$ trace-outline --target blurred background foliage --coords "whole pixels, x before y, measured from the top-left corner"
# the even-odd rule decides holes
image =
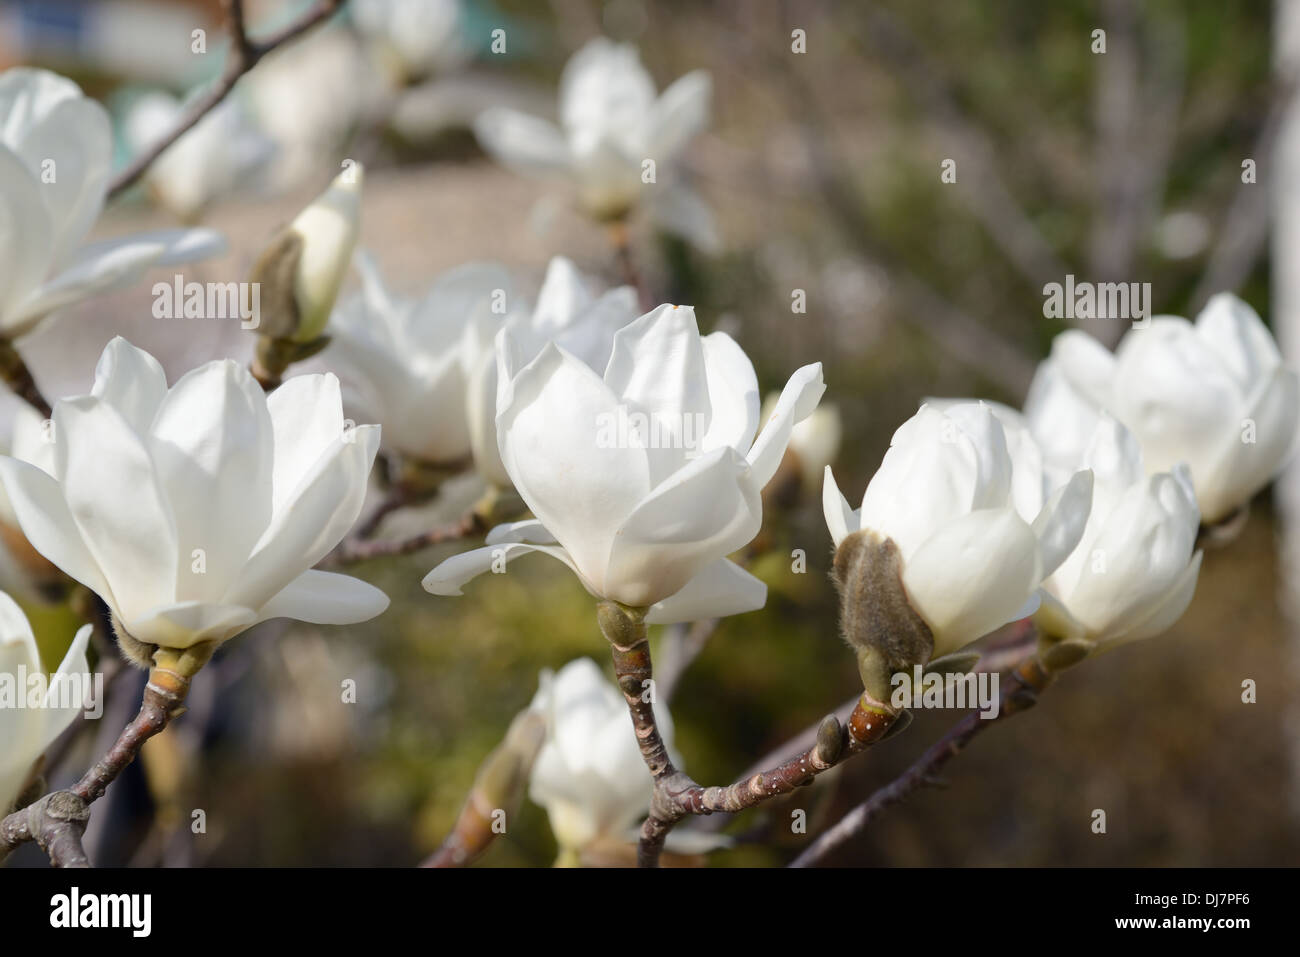
[[[720,225],[724,249],[711,256],[637,225],[632,249],[655,300],[693,303],[704,330],[727,329],[751,355],[765,389],[777,388],[798,365],[819,360],[846,430],[835,474],[850,497],[862,491],[896,428],[927,395],[977,395],[1019,404],[1035,364],[1064,323],[1043,318],[1043,283],[1080,279],[1152,282],[1155,311],[1191,315],[1210,292],[1231,287],[1268,317],[1264,188],[1241,184],[1242,160],[1263,160],[1280,99],[1269,78],[1270,4],[1159,2],[741,2],[464,0],[457,30],[473,53],[453,67],[383,81],[380,93],[332,102],[337,89],[367,90],[387,63],[344,16],[296,48],[302,85],[328,109],[356,111],[275,190],[247,181],[205,217],[231,238],[230,257],[195,273],[243,274],[263,243],[352,156],[368,162],[362,238],[397,287],[414,292],[440,271],[470,259],[500,259],[535,286],[550,255],[563,253],[609,284],[620,278],[607,238],[542,184],[515,177],[483,157],[465,123],[470,106],[502,101],[544,111],[566,57],[598,33],[636,43],[659,87],[700,66],[714,75],[714,123],[689,153],[690,172]],[[357,568],[394,598],[387,615],[347,630],[270,623],[228,645],[198,682],[191,714],[150,746],[92,823],[91,858],[106,864],[410,865],[430,852],[451,827],[478,764],[536,690],[538,672],[587,654],[608,668],[591,601],[565,568],[537,557],[475,582],[462,599],[431,598],[420,589],[420,577],[460,544]],[[1271,510],[1265,493],[1240,540],[1207,556],[1195,603],[1172,632],[1071,671],[1035,710],[982,738],[948,770],[948,788],[924,790],[840,851],[834,863],[902,865],[1291,864],[1300,848],[1299,729],[1284,725],[1281,704],[1297,690],[1283,663]],[[816,492],[767,517],[772,546],[754,567],[771,586],[767,609],[725,621],[679,685],[671,705],[687,769],[700,781],[722,783],[853,695],[859,679],[837,632],[834,592],[825,577],[831,547]],[[0,3],[0,62],[49,65],[107,101],[133,86],[160,86],[179,96],[220,64],[178,57],[172,74],[143,64],[161,42],[185,42],[196,23],[221,36],[217,3]],[[200,359],[252,350],[232,324],[151,318],[149,284],[78,306],[23,345],[47,392],[84,392],[101,346],[118,332],[161,356],[173,377]],[[738,845],[709,859],[713,866],[783,864],[808,838],[790,833],[790,810],[808,809],[812,834],[901,770],[955,717],[922,713],[906,733],[788,799],[733,822]],[[481,863],[495,866],[548,865],[557,853],[543,812],[529,802]],[[102,235],[172,222],[139,188],[100,221]],[[434,507],[393,517],[386,536],[457,516],[477,491],[466,481]],[[85,23],[135,22],[152,9],[157,33],[116,31],[124,50],[93,55]],[[56,773],[71,779],[104,744],[103,728],[87,727],[64,752]],[[74,620],[26,596],[48,659]],[[130,674],[113,682],[107,723],[139,699]],[[254,25],[288,17],[300,3],[252,4]],[[500,24],[511,38],[507,55],[488,54],[485,35]],[[1121,326],[1099,321],[1080,324],[1113,344]],[[791,313],[792,289],[807,291],[808,314]],[[789,52],[793,29],[807,31],[807,53]],[[1093,808],[1107,810],[1107,834],[1091,832]],[[285,101],[266,126],[273,135],[296,101]],[[1258,704],[1240,703],[1246,678],[1258,682]],[[957,183],[940,183],[944,159],[956,159]],[[807,552],[807,573],[791,572],[791,550]],[[357,704],[341,703],[344,680],[357,682]],[[190,833],[193,809],[205,812],[206,834]],[[1107,53],[1091,52],[1097,28],[1107,30]]]

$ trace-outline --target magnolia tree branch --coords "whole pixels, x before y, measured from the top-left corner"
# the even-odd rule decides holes
[[[999,697],[999,709],[996,717],[982,718],[977,710],[970,712],[921,755],[903,774],[878,790],[818,837],[790,866],[800,868],[811,866],[858,834],[883,810],[900,802],[921,787],[938,783],[938,772],[976,736],[999,721],[1027,710],[1035,704],[1038,696],[1051,682],[1053,675],[1034,657],[1020,665],[1002,686]]]
[[[487,530],[487,524],[482,515],[475,511],[470,511],[453,522],[406,538],[389,541],[368,539],[358,533],[355,537],[344,541],[330,562],[334,564],[348,564],[385,557],[403,556],[439,544],[471,537]]]
[[[138,714],[124,729],[105,755],[70,789],[46,795],[0,820],[0,861],[23,842],[34,841],[47,853],[52,865],[59,867],[86,867],[91,865],[81,843],[90,813],[89,806],[103,795],[109,786],[137,756],[146,741],[163,730],[170,721],[181,714],[192,676],[212,652],[212,647],[197,647],[181,654],[160,653],[150,674]]]
[[[648,816],[642,827],[637,861],[640,867],[657,867],[666,838],[674,826],[687,816],[738,812],[810,783],[821,773],[883,738],[898,719],[898,714],[871,705],[863,694],[845,724],[832,714],[821,722],[815,743],[789,760],[725,786],[703,786],[675,767],[658,727],[654,709],[655,690],[653,671],[643,611],[603,600],[598,607],[598,618],[603,634],[610,643],[619,687],[624,694],[644,762],[655,782]]]
[[[11,340],[0,336],[0,377],[11,391],[46,419],[52,418],[52,407],[37,386],[29,368]]]
[[[203,94],[194,100],[165,135],[133,160],[112,179],[108,191],[109,198],[115,197],[135,183],[162,153],[220,103],[233,89],[241,77],[272,51],[295,40],[320,23],[328,19],[342,7],[346,0],[319,0],[289,24],[260,40],[254,40],[248,36],[243,0],[227,0],[228,25],[231,41],[222,74]]]

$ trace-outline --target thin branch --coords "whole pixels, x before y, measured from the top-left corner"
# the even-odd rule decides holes
[[[11,391],[46,419],[51,419],[52,413],[51,406],[38,387],[29,368],[11,340],[0,336],[0,377]]]
[[[89,819],[89,807],[84,799],[69,791],[58,791],[43,797],[31,805],[0,820],[0,861],[19,845],[28,841],[35,841],[48,856],[52,865],[61,868],[83,868],[91,866],[82,844],[82,838]]]
[[[406,538],[394,540],[367,540],[359,533],[354,537],[343,542],[336,553],[329,560],[329,564],[343,565],[380,558],[407,555],[435,545],[471,537],[487,530],[487,523],[478,511],[470,511],[454,522]]]
[[[257,42],[248,36],[242,0],[227,0],[227,6],[231,44],[221,76],[190,105],[168,133],[134,159],[112,179],[108,191],[108,198],[115,197],[135,183],[162,153],[220,103],[231,91],[243,75],[249,71],[264,57],[276,49],[293,41],[337,12],[347,0],[319,0],[295,20]]]
[[[703,786],[675,767],[658,727],[654,709],[653,667],[642,612],[602,600],[598,609],[602,632],[610,643],[617,680],[626,701],[644,762],[651,773],[654,785],[649,814],[643,825],[638,850],[638,866],[656,868],[668,833],[686,816],[738,812],[812,782],[816,776],[885,737],[899,716],[870,706],[864,693],[843,725],[834,714],[827,716],[820,724],[816,742],[802,752],[776,766],[741,779],[727,786]]]
[[[1034,658],[1025,662],[1003,682],[999,697],[999,711],[995,717],[983,718],[978,710],[970,712],[921,755],[903,774],[875,792],[824,833],[791,863],[790,867],[801,868],[816,864],[827,854],[857,835],[882,811],[902,801],[922,786],[938,784],[938,772],[980,733],[1003,719],[1025,711],[1036,703],[1038,694],[1050,683],[1052,675]]]

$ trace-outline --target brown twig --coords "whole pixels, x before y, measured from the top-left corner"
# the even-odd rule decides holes
[[[618,685],[629,708],[641,754],[654,782],[649,814],[643,825],[638,850],[638,866],[657,867],[666,838],[674,826],[686,816],[738,812],[810,783],[816,776],[886,736],[899,715],[873,706],[863,694],[845,724],[832,714],[821,722],[815,744],[776,766],[741,779],[727,786],[702,786],[674,766],[655,719],[653,670],[643,612],[603,600],[597,610],[603,636],[610,642]]]
[[[487,531],[487,524],[477,511],[470,511],[454,522],[406,538],[394,540],[368,540],[359,532],[352,538],[344,541],[331,560],[331,564],[347,564],[380,558],[406,555],[435,545],[466,538]]]
[[[887,808],[900,802],[921,787],[938,783],[938,772],[976,736],[1000,720],[1025,711],[1036,703],[1038,694],[1051,682],[1052,676],[1035,657],[1024,662],[1008,677],[1000,692],[998,713],[994,717],[982,718],[980,712],[971,711],[920,756],[903,774],[879,789],[821,835],[791,863],[790,867],[801,868],[815,864],[828,853],[862,831],[873,818]]]
[[[89,808],[84,799],[69,791],[59,791],[44,796],[32,804],[0,820],[0,861],[16,847],[28,841],[35,841],[48,856],[52,865],[61,868],[82,868],[91,866],[82,844],[82,838],[89,819]]]
[[[11,340],[0,336],[0,377],[12,392],[27,403],[46,419],[52,418],[52,408],[37,386],[29,368]]]
[[[253,68],[264,56],[296,39],[337,12],[346,0],[320,0],[293,21],[257,42],[248,36],[242,0],[227,0],[227,6],[231,44],[222,74],[201,96],[194,100],[168,133],[134,159],[112,179],[108,191],[109,198],[115,197],[135,183],[162,153],[220,103],[231,91],[242,76]]]

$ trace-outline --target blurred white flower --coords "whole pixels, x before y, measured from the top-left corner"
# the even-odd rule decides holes
[[[457,69],[470,58],[472,51],[461,32],[458,0],[352,0],[350,7],[356,27],[373,45],[381,58],[392,63],[400,83],[438,72]]]
[[[0,482],[0,553],[0,579],[6,589],[27,597],[34,594],[33,587],[50,586],[64,580],[58,569],[32,547],[23,534],[7,494]],[[8,455],[34,465],[52,476],[55,470],[52,425],[24,402],[13,410]]]
[[[186,374],[169,390],[161,367],[153,357],[116,337],[103,352],[91,394],[57,402],[54,412],[54,474],[13,458],[0,457],[0,474],[24,535],[37,550],[71,577],[99,594],[131,637],[146,644],[182,649],[207,641],[224,641],[262,620],[284,616],[315,623],[346,624],[373,618],[388,605],[383,593],[358,579],[311,569],[337,544],[358,516],[379,438],[379,426],[345,428],[337,379],[311,374],[291,378],[268,398],[244,368],[231,360],[212,361]]]
[[[581,207],[600,221],[622,219],[642,202],[661,228],[679,234],[706,249],[717,244],[713,223],[701,199],[675,175],[688,143],[708,122],[712,84],[708,72],[696,70],[678,79],[659,96],[634,47],[599,38],[588,43],[568,61],[561,77],[559,92],[560,125],[503,106],[483,111],[474,126],[481,145],[503,164],[526,174],[563,177],[575,185]],[[647,162],[653,162],[654,181],[646,181]]]
[[[593,296],[590,283],[567,258],[556,256],[550,261],[535,307],[529,312],[515,312],[506,320],[522,363],[530,362],[549,341],[555,343],[599,373],[606,368],[613,346],[616,331],[640,316],[636,292],[630,287],[621,287]],[[482,350],[471,377],[468,405],[470,437],[476,468],[482,476],[499,487],[509,487],[510,479],[501,458],[496,427],[498,380],[495,349]]]
[[[223,251],[225,241],[212,230],[166,230],[80,246],[99,216],[106,198],[112,147],[109,116],[100,104],[84,96],[76,84],[56,74],[33,68],[13,68],[0,74],[0,240],[0,335],[13,339],[30,331],[41,319],[59,308],[138,279],[148,267],[193,261]]]
[[[269,158],[273,150],[271,141],[256,128],[240,97],[231,96],[219,104],[154,161],[145,174],[144,181],[159,203],[185,222],[197,221],[211,204],[247,182],[257,168]],[[155,90],[136,97],[125,116],[124,133],[134,155],[151,147],[169,131],[188,104],[162,91]]]
[[[386,96],[382,81],[368,63],[357,37],[349,30],[330,24],[313,30],[310,34],[269,54],[241,82],[258,125],[275,142],[275,156],[266,171],[266,184],[274,191],[294,191],[317,176],[323,164],[338,163],[350,134],[380,108]]]
[[[546,717],[546,740],[533,766],[529,784],[529,798],[546,810],[561,853],[575,854],[602,840],[629,843],[637,841],[636,827],[648,811],[654,783],[640,753],[634,728],[623,696],[590,658],[577,658],[556,673],[543,671],[531,708]],[[668,850],[690,853],[711,850],[728,843],[724,837],[679,828],[668,836]],[[672,747],[673,723],[666,707],[656,708],[658,728],[675,761],[679,760]]]
[[[947,654],[1009,622],[1033,613],[1037,604],[1036,588],[1074,550],[1085,527],[1091,499],[1092,475],[1082,470],[1048,497],[1041,482],[1025,481],[1017,488],[1006,432],[991,408],[982,403],[955,403],[940,411],[926,404],[896,432],[881,465],[866,489],[860,510],[852,511],[827,467],[824,491],[825,518],[837,548],[853,531],[870,530],[898,545],[903,563],[902,582],[912,609],[926,622],[934,639],[933,658]]]
[[[554,342],[524,366],[520,345],[508,328],[498,341],[499,387],[496,422],[502,459],[511,481],[536,519],[495,528],[486,547],[447,559],[425,577],[424,587],[434,594],[457,595],[466,581],[520,554],[538,550],[567,563],[593,595],[639,607],[650,606],[647,622],[662,623],[739,613],[763,606],[766,586],[724,557],[751,541],[761,526],[761,491],[777,470],[794,424],[810,415],[824,391],[820,363],[802,367],[790,378],[775,413],[758,436],[759,406],[756,375],[744,351],[724,333],[700,337],[693,308],[664,305],[619,330],[603,376]]]
[[[1063,448],[1079,448],[1095,427],[1096,411],[1104,408],[1136,435],[1149,473],[1167,472],[1180,462],[1189,466],[1203,520],[1209,525],[1224,519],[1276,476],[1295,444],[1300,408],[1300,378],[1283,364],[1274,340],[1253,308],[1229,293],[1214,295],[1193,323],[1176,316],[1154,317],[1149,327],[1130,330],[1113,356],[1092,338],[1074,331],[1061,334],[1053,345],[1051,365],[1032,392],[1026,409],[1036,435],[1057,435]]]
[[[35,763],[60,734],[74,721],[82,709],[84,702],[71,700],[68,689],[77,687],[77,676],[88,674],[86,648],[92,629],[87,625],[78,630],[58,669],[50,677],[39,707],[0,707],[0,818],[8,813],[25,785]],[[34,636],[26,616],[9,595],[0,591],[0,679],[17,684],[23,671],[29,676],[44,674]],[[27,686],[15,686],[16,694],[27,696]]]
[[[493,310],[496,303],[508,312],[513,285],[508,271],[496,264],[470,263],[437,276],[426,295],[418,299],[396,297],[387,289],[370,255],[362,252],[354,260],[364,282],[361,291],[344,301],[329,324],[333,341],[323,358],[345,381],[350,406],[360,409],[383,425],[384,446],[427,464],[455,464],[471,454],[471,435],[466,406],[470,377],[484,361],[494,361],[492,342],[507,314]]]
[[[1200,518],[1187,468],[1179,464],[1170,472],[1147,476],[1135,436],[1111,417],[1103,416],[1081,463],[1095,476],[1092,509],[1078,546],[1044,584],[1043,602],[1035,618],[1046,633],[1063,638],[1082,638],[1103,647],[1148,637],[1164,632],[1182,615],[1193,597],[1201,562],[1201,551],[1193,554]]]
[[[788,449],[796,461],[802,485],[805,489],[817,490],[822,482],[825,468],[833,463],[839,452],[842,438],[842,421],[838,407],[833,404],[821,404],[805,419],[795,425],[791,432]],[[779,399],[779,393],[769,393],[764,401],[761,416],[764,421],[770,418]]]

